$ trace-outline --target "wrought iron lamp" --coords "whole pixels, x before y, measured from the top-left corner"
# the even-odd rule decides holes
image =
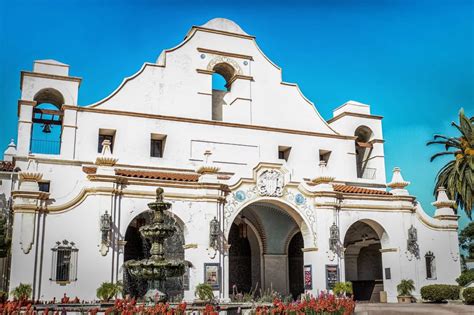
[[[218,220],[217,220],[215,216],[210,222],[210,234],[209,239],[210,247],[216,249],[217,249],[218,244],[218,240],[220,233],[220,229]]]
[[[341,256],[343,252],[343,247],[340,241],[339,234],[339,229],[335,222],[331,225],[330,229],[329,246],[330,250],[339,256]]]
[[[245,221],[245,216],[242,216],[241,219],[241,221],[239,225],[239,237],[244,239],[247,238],[248,233],[247,232],[247,223]]]
[[[112,224],[111,217],[108,213],[107,210],[100,218],[101,241],[100,251],[103,256],[104,256],[108,253],[110,242],[109,238],[111,230]]]
[[[416,259],[420,259],[419,252],[419,246],[417,242],[417,230],[412,224],[411,226],[408,230],[407,247],[407,251],[413,255]]]

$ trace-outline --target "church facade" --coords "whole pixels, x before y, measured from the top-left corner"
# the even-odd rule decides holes
[[[264,55],[254,38],[232,21],[218,18],[190,29],[182,43],[162,52],[155,63],[147,63],[106,98],[91,105],[77,104],[81,78],[69,76],[69,66],[53,60],[37,60],[32,70],[21,73],[21,97],[18,103],[18,141],[4,152],[13,176],[2,176],[2,191],[12,197],[13,225],[11,252],[10,289],[21,283],[32,283],[35,299],[48,300],[65,294],[88,300],[95,299],[95,291],[102,282],[124,281],[127,293],[136,295],[143,291],[143,284],[131,278],[123,267],[125,260],[145,258],[148,245],[139,235],[138,228],[149,221],[147,204],[154,199],[157,186],[164,188],[164,198],[172,204],[171,214],[178,227],[178,233],[166,242],[167,256],[187,261],[186,275],[166,282],[167,291],[174,297],[192,301],[196,285],[206,282],[213,286],[216,297],[226,301],[237,292],[276,290],[286,296],[331,290],[336,282],[352,281],[356,299],[378,301],[386,294],[389,303],[397,301],[396,285],[403,279],[414,279],[417,297],[422,286],[435,283],[453,284],[460,271],[456,216],[443,190],[438,193],[435,217],[428,216],[409,189],[398,168],[394,169],[392,179],[386,180],[381,116],[373,115],[369,105],[350,101],[335,109],[332,118],[326,121],[295,84],[283,82],[280,68]],[[217,74],[224,78],[226,87],[218,91],[211,87]],[[41,138],[42,133],[58,139]]]

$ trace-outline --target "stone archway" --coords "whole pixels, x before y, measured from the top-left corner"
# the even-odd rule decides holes
[[[149,257],[150,243],[142,238],[139,232],[140,227],[151,222],[151,217],[152,213],[149,211],[145,211],[134,218],[130,223],[127,228],[124,239],[126,242],[124,249],[124,262],[133,259],[138,260]],[[184,250],[183,246],[185,242],[184,237],[183,224],[174,217],[166,217],[166,221],[176,223],[177,233],[165,241],[164,247],[165,257],[168,259],[184,259]],[[124,268],[123,274],[124,290],[125,294],[129,294],[134,297],[141,297],[146,293],[147,287],[146,281],[141,281],[131,277]],[[164,285],[166,293],[172,298],[180,296],[182,297],[184,293],[184,288],[186,285],[184,282],[184,277],[180,278],[175,278],[167,279]]]
[[[304,234],[299,225],[304,225],[302,219],[295,210],[291,211],[273,200],[272,202],[260,201],[249,204],[242,208],[234,219],[228,233],[228,242],[230,246],[229,255],[229,284],[229,293],[232,294],[233,286],[240,284],[239,292],[246,292],[242,289],[248,289],[251,282],[251,289],[272,289],[286,296],[292,294],[295,298],[303,292],[303,260]],[[234,274],[238,269],[239,275]],[[256,246],[259,242],[262,246]],[[305,233],[307,238],[309,233]]]
[[[344,255],[345,263],[345,280],[352,282],[355,300],[361,301],[380,302],[380,297],[379,291],[383,291],[383,269],[382,256],[380,251],[382,247],[382,236],[384,232],[383,228],[375,222],[361,220],[352,224],[347,231],[344,238],[344,245],[345,251]]]

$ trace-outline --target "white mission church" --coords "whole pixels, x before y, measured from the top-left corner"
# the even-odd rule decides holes
[[[96,290],[102,282],[124,281],[127,292],[134,295],[143,293],[143,284],[131,279],[123,267],[124,261],[143,258],[149,245],[141,239],[138,228],[150,221],[146,204],[154,199],[157,186],[164,189],[164,199],[172,203],[171,212],[180,232],[165,242],[167,255],[187,261],[186,275],[166,282],[168,294],[192,300],[196,284],[207,282],[213,286],[217,297],[226,301],[232,292],[271,288],[286,295],[329,290],[338,281],[352,281],[356,299],[378,301],[383,290],[391,303],[396,301],[396,287],[401,279],[414,279],[417,297],[422,286],[435,283],[453,284],[460,271],[456,216],[443,190],[438,193],[435,217],[430,217],[407,189],[408,184],[396,167],[390,180],[386,180],[381,116],[373,115],[368,105],[350,100],[334,110],[332,119],[325,121],[295,83],[282,82],[282,70],[260,50],[254,36],[248,34],[232,21],[216,18],[201,26],[193,26],[179,45],[163,51],[154,63],[147,63],[106,98],[90,105],[77,104],[81,78],[69,76],[69,66],[53,60],[34,61],[33,70],[21,72],[21,97],[18,102],[18,141],[7,149],[1,171],[0,194],[12,197],[13,225],[9,287],[14,289],[20,283],[32,283],[35,299],[48,300],[65,294],[88,300],[95,299]],[[225,90],[214,90],[212,81],[218,74],[226,80]]]

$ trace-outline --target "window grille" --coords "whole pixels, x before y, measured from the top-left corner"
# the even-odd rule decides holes
[[[433,253],[430,250],[425,256],[426,274],[426,278],[429,279],[436,279],[436,278],[435,257]]]
[[[77,258],[78,250],[75,246],[75,242],[70,242],[66,240],[61,241],[63,242],[56,242],[56,246],[52,248],[52,257],[51,278],[50,280],[58,282],[71,282],[77,280]]]

